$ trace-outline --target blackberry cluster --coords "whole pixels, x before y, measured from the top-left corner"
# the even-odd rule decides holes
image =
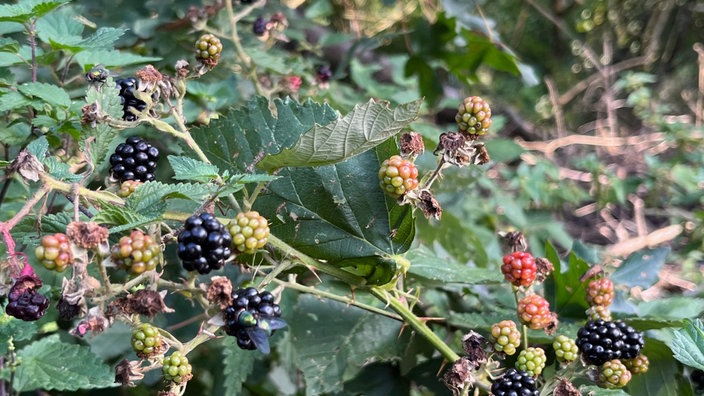
[[[237,343],[240,348],[247,350],[254,350],[258,348],[251,339],[247,332],[247,328],[240,323],[239,318],[242,312],[247,311],[254,315],[257,320],[260,315],[277,318],[281,316],[281,310],[279,305],[274,302],[274,297],[270,292],[266,291],[259,292],[256,288],[252,287],[241,288],[233,292],[233,300],[232,305],[228,306],[223,312],[225,319],[225,330],[228,335],[237,337]]]
[[[537,268],[534,257],[529,252],[518,251],[505,255],[503,258],[503,265],[501,266],[501,270],[504,275],[506,280],[515,286],[520,286],[527,287],[531,285],[536,278],[537,274]]]
[[[132,335],[131,342],[133,349],[140,358],[148,358],[158,354],[161,352],[161,348],[163,344],[161,336],[157,328],[148,323],[144,323],[133,330]]]
[[[132,136],[127,138],[125,142],[118,145],[110,158],[111,170],[112,176],[121,182],[132,180],[143,182],[156,180],[154,174],[159,156],[159,150],[139,137]]]
[[[574,340],[564,335],[559,335],[561,336],[556,337],[552,345],[555,352],[556,357],[558,361],[567,363],[576,360],[579,354],[579,350]]]
[[[492,396],[537,396],[540,394],[535,381],[528,373],[512,368],[511,368],[506,371],[502,377],[492,384],[491,389]]]
[[[252,254],[266,245],[270,231],[267,219],[262,216],[256,211],[243,212],[238,213],[235,219],[228,224],[228,230],[232,238],[233,245],[238,252]]]
[[[122,237],[117,244],[113,245],[111,251],[111,257],[117,265],[128,270],[133,274],[137,275],[150,270],[154,270],[157,264],[161,261],[162,253],[161,247],[150,235],[146,235],[141,231],[135,230],[128,236]]]
[[[41,240],[41,244],[35,250],[35,254],[37,258],[46,269],[54,270],[58,272],[63,272],[69,265],[73,263],[73,257],[69,241],[67,235],[60,233],[49,235],[45,235]]]
[[[136,190],[138,186],[142,184],[142,182],[134,180],[126,180],[121,184],[120,189],[117,193],[117,195],[123,198],[126,198],[130,196]]]
[[[219,269],[223,266],[225,261],[231,254],[231,249],[232,239],[227,229],[212,215],[208,213],[202,213],[191,216],[185,221],[184,228],[178,235],[178,256],[181,260],[184,268],[188,271],[197,271],[202,274],[206,274],[213,270]]]
[[[378,176],[380,181],[380,187],[389,195],[395,198],[399,198],[408,192],[414,189],[418,186],[418,170],[414,163],[398,155],[394,155],[382,163],[378,172]]]
[[[526,325],[532,329],[536,330],[545,328],[553,321],[554,316],[550,311],[550,307],[548,301],[541,296],[536,294],[533,294],[525,297],[518,302],[517,312],[521,323]]]
[[[627,368],[619,359],[614,359],[606,362],[599,367],[597,382],[599,386],[610,389],[617,388],[621,388],[627,385],[633,375],[631,373]]]
[[[469,139],[474,139],[487,133],[492,123],[490,106],[485,100],[478,96],[472,96],[464,99],[458,108],[458,112],[455,117],[456,122],[458,125],[459,132]]]
[[[255,21],[252,28],[253,33],[258,36],[264,36],[267,31],[267,23],[268,23],[263,16],[259,16]]]
[[[638,356],[641,350],[644,346],[644,341],[642,333],[635,331],[632,327],[621,321],[610,322],[599,319],[594,321],[589,321],[578,331],[576,344],[580,351],[584,360],[589,364],[600,366],[606,362],[615,359],[632,359]]]
[[[649,367],[649,359],[644,354],[640,354],[634,358],[630,359],[621,359],[624,364],[632,374],[641,374],[647,372]]]
[[[196,52],[196,59],[202,63],[210,66],[214,66],[218,63],[223,47],[219,38],[212,34],[204,34],[199,38],[195,44]]]
[[[192,378],[192,367],[189,363],[188,358],[184,356],[181,352],[175,351],[168,357],[164,358],[162,370],[165,380],[180,384],[186,382]]]
[[[516,362],[516,368],[525,372],[532,377],[534,377],[541,374],[546,364],[547,358],[544,350],[539,347],[528,347],[520,352]]]
[[[8,294],[8,304],[5,309],[7,314],[24,321],[34,321],[40,319],[44,314],[49,304],[49,300],[43,295],[38,293],[37,290],[41,286],[41,282],[36,276],[26,275],[17,279],[11,288]]]
[[[319,83],[324,84],[329,83],[332,77],[332,71],[330,67],[326,65],[319,67],[316,72],[316,81]]]
[[[600,305],[595,305],[587,309],[586,313],[588,320],[596,320],[601,319],[605,321],[611,321],[612,319],[611,313],[609,307]]]
[[[492,338],[495,340],[494,345],[494,349],[499,352],[503,352],[508,355],[512,355],[516,353],[516,348],[520,346],[521,340],[521,334],[517,327],[516,323],[510,320],[505,320],[492,325],[491,330]]]
[[[123,120],[130,121],[136,121],[137,118],[135,114],[128,110],[132,107],[141,112],[147,109],[147,103],[134,97],[134,93],[137,88],[138,82],[135,77],[129,77],[127,78],[120,78],[116,80],[116,84],[119,90],[119,94],[123,108]]]
[[[586,300],[590,306],[610,306],[614,297],[614,284],[609,278],[601,278],[590,281],[586,289]]]

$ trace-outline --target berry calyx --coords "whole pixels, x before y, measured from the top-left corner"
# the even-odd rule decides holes
[[[126,180],[121,184],[120,189],[117,193],[117,195],[123,198],[126,198],[130,196],[136,190],[139,185],[143,184],[143,182],[135,180]]]
[[[520,352],[516,362],[516,368],[525,372],[532,377],[534,377],[541,374],[546,364],[546,355],[544,349],[537,347],[528,347]]]
[[[532,294],[523,298],[519,301],[517,310],[519,318],[522,323],[535,330],[540,329],[544,329],[554,321],[554,316],[550,311],[550,307],[548,301],[541,296],[536,294]]]
[[[231,237],[233,245],[238,252],[252,254],[266,245],[270,231],[267,219],[259,214],[257,211],[239,212],[235,218],[229,223],[227,227]]]
[[[232,239],[226,227],[219,222],[214,216],[208,213],[201,213],[190,217],[185,221],[183,230],[178,234],[178,256],[181,260],[184,268],[188,271],[197,271],[202,274],[208,273],[212,270],[220,269],[231,254],[231,249]]]
[[[534,378],[527,373],[514,368],[510,368],[505,372],[503,376],[496,380],[491,387],[491,392],[493,396],[539,396],[539,392]]]
[[[168,357],[164,358],[162,370],[165,380],[180,384],[186,382],[192,378],[192,367],[189,363],[188,358],[184,356],[181,352],[175,351]]]
[[[204,34],[195,42],[196,54],[196,60],[211,67],[215,66],[218,62],[221,53],[223,48],[222,44],[218,37],[211,34]]]
[[[39,262],[48,269],[57,271],[58,272],[63,272],[69,265],[73,263],[73,256],[68,236],[62,233],[58,233],[51,235],[45,235],[41,240],[41,244],[35,250],[35,254]]]
[[[138,357],[146,359],[161,353],[163,343],[161,335],[157,328],[148,323],[144,323],[133,330],[131,340],[132,347]]]
[[[612,389],[626,386],[630,380],[632,376],[631,372],[627,368],[619,359],[614,359],[604,363],[599,369],[598,374],[597,384],[601,387]]]
[[[381,188],[389,195],[395,198],[399,198],[408,192],[414,189],[418,186],[418,170],[414,163],[398,155],[394,155],[382,163],[378,173]]]
[[[145,234],[139,230],[133,230],[129,236],[123,236],[118,243],[112,246],[111,251],[111,257],[117,265],[136,275],[140,274],[146,271],[154,270],[162,258],[162,250],[160,245],[150,236]]]
[[[223,314],[225,319],[225,332],[229,335],[237,337],[237,344],[241,349],[250,350],[256,350],[258,347],[252,339],[251,332],[260,325],[259,321],[269,318],[279,318],[281,314],[280,306],[274,302],[274,297],[270,292],[266,291],[259,292],[256,288],[252,287],[238,289],[232,293],[232,304],[223,310]],[[273,334],[272,329],[266,336]]]
[[[649,365],[649,359],[644,354],[640,354],[634,358],[630,359],[622,359],[622,361],[631,373],[636,375],[638,374],[642,374],[648,371]]]
[[[521,340],[521,334],[515,322],[510,320],[505,320],[492,325],[491,330],[491,334],[494,340],[494,349],[499,352],[503,352],[508,355],[512,355],[516,353],[516,348],[520,346]]]
[[[576,360],[579,354],[579,350],[574,340],[564,335],[561,335],[556,337],[552,344],[557,360],[561,362],[568,363]]]
[[[492,124],[491,115],[491,110],[489,105],[485,100],[478,96],[471,96],[464,99],[462,103],[459,105],[458,112],[455,117],[458,127],[458,131],[470,139],[475,139],[487,133]]]
[[[112,176],[121,183],[128,180],[135,180],[143,182],[156,180],[154,174],[159,157],[159,150],[144,140],[138,137],[134,136],[127,138],[125,142],[118,145],[110,158],[111,170]]]
[[[642,333],[637,332],[631,327],[624,322],[620,321],[612,322],[601,320],[589,321],[578,331],[576,343],[585,362],[599,366],[608,361],[621,358],[628,359],[635,358],[640,352],[644,345]]]
[[[515,286],[520,286],[527,287],[531,285],[536,278],[537,272],[537,268],[535,260],[529,252],[517,251],[503,256],[503,265],[501,266],[501,270],[506,280]]]
[[[590,306],[610,306],[614,297],[614,284],[609,278],[601,278],[590,281],[586,289],[586,300]]]

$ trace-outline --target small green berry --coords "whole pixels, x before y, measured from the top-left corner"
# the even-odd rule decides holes
[[[574,340],[567,337],[568,336],[560,335],[555,338],[555,339],[552,345],[553,347],[558,361],[568,363],[576,360],[579,354],[579,350]]]
[[[494,349],[499,352],[503,352],[508,355],[512,355],[516,353],[516,348],[520,346],[521,340],[521,334],[517,327],[516,323],[510,320],[504,320],[491,326],[491,334],[494,340]]]
[[[602,365],[599,368],[597,383],[600,387],[609,388],[607,389],[621,388],[627,385],[633,375],[631,373],[627,368],[619,359],[615,359],[606,362]]]
[[[534,377],[541,374],[546,362],[546,358],[545,351],[539,347],[529,347],[520,352],[516,362],[516,368],[523,371],[527,372],[530,376]]]
[[[157,328],[148,323],[143,323],[132,331],[132,346],[137,355],[141,358],[149,358],[161,353],[163,344],[161,336]]]
[[[192,367],[189,363],[187,358],[179,351],[175,351],[168,357],[164,358],[162,372],[163,370],[164,380],[180,384],[186,382],[192,378],[192,372],[191,374]]]

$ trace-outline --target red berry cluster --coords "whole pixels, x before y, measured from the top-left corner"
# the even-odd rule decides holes
[[[537,268],[534,257],[530,253],[521,251],[517,251],[503,256],[503,265],[501,266],[501,270],[506,280],[515,286],[529,287],[537,277]]]

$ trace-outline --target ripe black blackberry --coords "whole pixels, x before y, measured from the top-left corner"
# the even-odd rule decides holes
[[[316,72],[316,81],[319,83],[328,83],[331,79],[333,74],[331,68],[327,65],[323,65],[318,68]]]
[[[120,91],[119,95],[121,98],[121,103],[123,106],[123,120],[130,121],[135,121],[137,118],[135,114],[128,110],[131,106],[140,112],[145,110],[147,106],[145,102],[136,98],[134,93],[137,88],[138,82],[135,77],[129,77],[127,78],[121,78],[116,80],[116,84]]]
[[[615,359],[624,358],[628,359],[637,357],[644,345],[643,337],[641,333],[637,332],[631,327],[621,321],[612,322],[600,320],[589,321],[578,331],[576,343],[584,360],[589,364],[600,366],[606,362]]]
[[[539,394],[535,380],[525,372],[514,368],[511,368],[506,371],[502,377],[492,384],[491,393],[495,396],[538,396]]]
[[[258,36],[263,36],[267,31],[267,23],[268,23],[263,16],[259,16],[255,21],[252,28],[253,33]]]
[[[37,292],[37,289],[42,286],[41,280],[35,275],[23,275],[18,278],[10,289],[8,296],[8,304],[5,309],[6,313],[11,316],[15,317],[24,321],[34,321],[40,319],[44,314],[49,304],[49,300],[43,295]]]
[[[129,180],[135,180],[143,182],[155,180],[155,175],[156,165],[159,158],[159,150],[141,138],[132,136],[128,138],[124,143],[119,144],[110,158],[111,170],[112,175],[121,182]]]
[[[197,271],[202,274],[208,273],[214,269],[219,269],[223,266],[225,261],[231,254],[231,247],[232,239],[226,227],[219,222],[214,216],[208,213],[200,213],[202,214],[192,216],[187,219],[184,225],[184,229],[178,234],[178,256],[181,260],[184,268],[188,271]]]
[[[256,350],[257,346],[250,336],[250,332],[254,325],[243,321],[243,313],[248,312],[253,315],[254,319],[259,320],[263,317],[274,318],[279,318],[281,314],[280,306],[274,302],[274,297],[270,292],[266,291],[259,292],[256,288],[252,287],[241,288],[233,292],[232,296],[233,298],[232,305],[228,306],[223,312],[225,320],[225,330],[228,335],[237,337],[237,343],[240,348],[248,350]]]

